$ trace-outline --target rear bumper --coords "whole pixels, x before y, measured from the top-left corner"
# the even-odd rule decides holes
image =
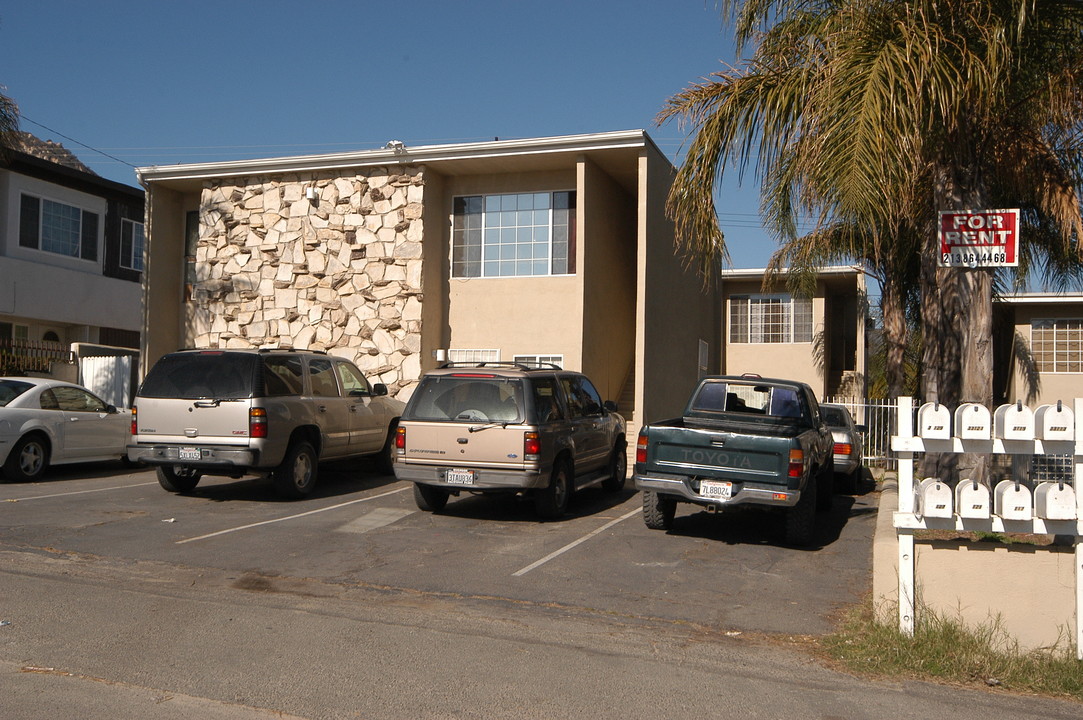
[[[130,461],[153,465],[178,465],[209,470],[244,470],[257,467],[259,462],[259,452],[252,449],[209,446],[198,446],[201,455],[200,459],[180,459],[181,448],[191,448],[196,446],[163,444],[145,445],[127,445],[127,456]]]
[[[468,484],[447,482],[446,477],[448,469],[460,469],[455,467],[411,464],[397,458],[394,465],[394,473],[398,480],[414,482],[456,490],[479,491],[517,490],[545,488],[549,481],[549,473],[538,470],[509,470],[482,468],[462,468],[473,470],[475,474],[475,482]]]
[[[780,507],[791,507],[797,504],[801,496],[801,491],[774,487],[769,488],[752,486],[736,482],[734,483],[731,497],[727,499],[708,498],[698,494],[693,479],[685,476],[635,473],[633,478],[636,488],[675,497],[679,500],[706,506],[710,505],[722,507],[750,504]]]

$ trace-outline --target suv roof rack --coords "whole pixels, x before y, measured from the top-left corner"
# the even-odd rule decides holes
[[[562,370],[561,367],[553,363],[545,362],[523,361],[448,361],[443,363],[438,367],[443,368],[471,367],[476,368],[511,368],[525,371],[538,370]]]
[[[192,351],[207,352],[237,352],[235,351],[264,353],[279,352],[306,353],[327,355],[327,352],[323,350],[273,347],[264,348],[196,348],[184,347],[174,352],[188,352]]]

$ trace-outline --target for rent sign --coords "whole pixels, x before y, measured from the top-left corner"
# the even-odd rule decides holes
[[[989,267],[1018,265],[1019,230],[1019,209],[1003,210],[961,211],[940,211],[939,216],[939,238],[940,250],[938,265],[944,267]]]

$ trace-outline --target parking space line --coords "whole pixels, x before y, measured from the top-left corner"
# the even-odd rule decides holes
[[[513,577],[521,576],[559,556],[595,536],[615,525],[642,512],[641,508],[638,508],[594,530],[580,538],[537,561],[513,573]]]
[[[358,503],[376,499],[403,492],[412,489],[412,484],[406,487],[373,496],[361,498],[331,506],[271,520],[263,521],[207,534],[178,541],[174,544],[183,544],[266,525],[282,522],[344,507]]]
[[[9,502],[22,502],[30,500],[45,499],[75,495],[92,493],[131,488],[149,485],[158,485],[157,481],[152,482],[138,483],[129,485],[68,492],[22,498],[11,498],[6,500]]]

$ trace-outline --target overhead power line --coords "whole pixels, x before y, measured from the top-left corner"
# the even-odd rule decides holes
[[[67,140],[91,151],[97,153],[128,166],[134,169],[136,166],[123,160],[91,146],[61,133],[26,116],[20,114],[19,118],[39,127]]]

